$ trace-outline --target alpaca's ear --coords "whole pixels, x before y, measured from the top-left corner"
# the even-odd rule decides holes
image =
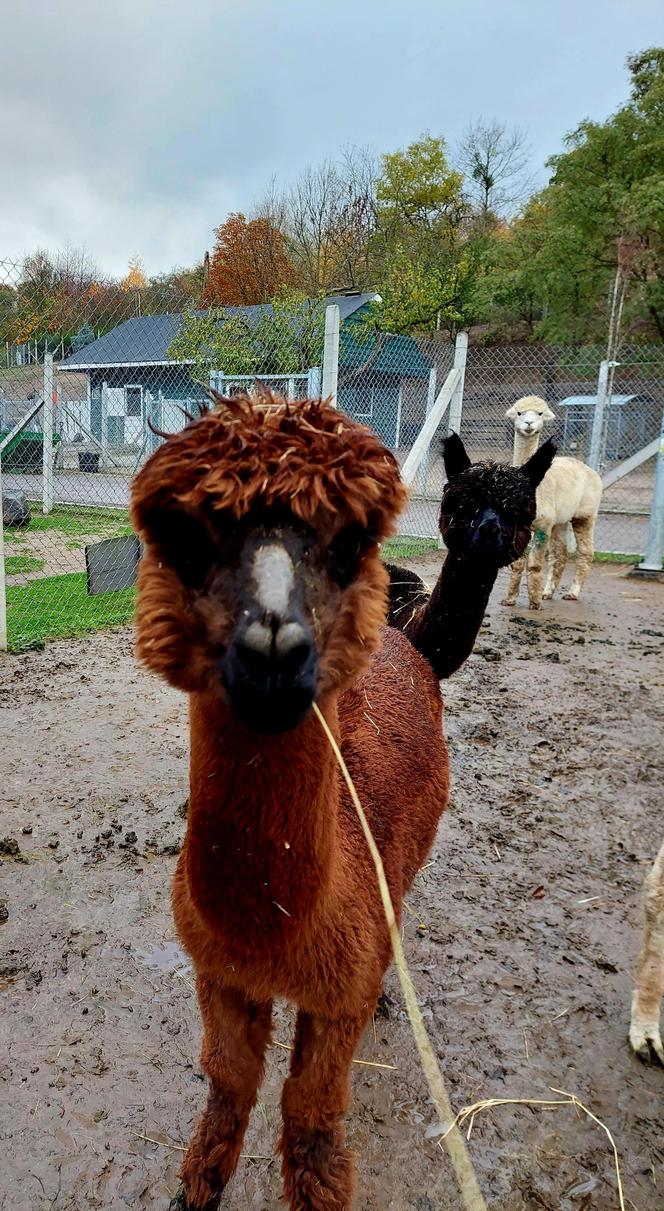
[[[544,442],[530,459],[520,467],[521,471],[528,479],[534,488],[540,484],[551,465],[557,449],[553,441],[549,439]]]
[[[542,401],[544,405],[544,409],[541,413],[544,421],[549,421],[555,419],[555,414],[545,401]]]
[[[471,466],[471,461],[466,451],[462,440],[457,434],[452,432],[442,441],[442,449],[444,465],[447,479],[450,480],[456,477]]]
[[[517,405],[515,402],[505,413],[505,418],[508,419],[515,420],[518,416]]]

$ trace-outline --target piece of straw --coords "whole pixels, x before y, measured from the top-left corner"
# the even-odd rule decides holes
[[[394,960],[402,989],[410,1022],[424,1072],[441,1124],[450,1121],[451,1125],[443,1137],[455,1174],[466,1211],[488,1211],[477,1178],[454,1115],[441,1072],[426,1031],[404,953],[381,857],[353,782],[338,745],[318,705],[314,702],[313,709],[325,733],[336,758],[349,791],[374,863],[385,915],[390,935]]]
[[[617,1146],[609,1128],[589,1108],[584,1105],[576,1095],[552,1087],[551,1092],[562,1094],[560,1099],[497,1098],[492,1098],[481,1100],[460,1110],[448,1130],[441,1138],[439,1144],[443,1143],[450,1132],[469,1121],[467,1135],[469,1139],[473,1128],[476,1115],[483,1111],[504,1105],[516,1105],[539,1106],[547,1108],[556,1108],[564,1106],[572,1106],[584,1113],[604,1131],[610,1143],[613,1154],[620,1211],[626,1211]]]

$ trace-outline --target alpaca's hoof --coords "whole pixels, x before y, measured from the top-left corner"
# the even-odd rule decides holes
[[[542,606],[541,602],[529,601],[529,609],[534,611],[535,610],[541,610]]]
[[[571,592],[567,592],[563,594],[563,600],[570,601],[578,601],[578,594]]]
[[[383,991],[378,998],[375,1012],[375,1016],[389,1020],[391,1017],[391,1012],[395,1004],[392,998]]]
[[[195,1201],[190,1201],[187,1197],[184,1187],[181,1187],[176,1196],[170,1200],[168,1211],[218,1211],[221,1196],[221,1192],[210,1197],[202,1196],[205,1198],[205,1202]]]
[[[545,590],[542,597],[542,600],[552,600],[553,598],[553,590],[549,591]]]
[[[517,599],[507,598],[503,598],[500,603],[502,606],[511,607],[515,605]]]
[[[658,1022],[632,1022],[629,1033],[629,1040],[631,1048],[638,1057],[645,1062],[657,1062],[664,1067],[664,1050]]]

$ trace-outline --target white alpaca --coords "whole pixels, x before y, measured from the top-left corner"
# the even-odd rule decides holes
[[[562,456],[556,458],[536,491],[537,515],[533,524],[534,538],[528,554],[512,565],[507,593],[502,605],[515,605],[526,560],[529,604],[531,609],[540,609],[542,600],[552,598],[561,580],[567,560],[567,525],[571,522],[576,540],[576,567],[574,580],[568,592],[563,595],[566,600],[577,600],[588,574],[594,554],[593,537],[595,523],[601,498],[602,484],[598,474],[579,460]],[[506,413],[506,418],[514,420],[514,440],[513,465],[522,465],[538,448],[541,433],[546,421],[554,419],[555,415],[544,400],[536,396],[527,396],[518,400]],[[543,581],[543,570],[549,544],[553,552],[545,587]]]
[[[632,1003],[629,1039],[632,1048],[642,1059],[649,1059],[652,1052],[664,1065],[664,1048],[660,1031],[660,1012],[662,997],[664,993],[664,843],[659,852],[654,865],[646,880],[645,891],[645,926],[643,944],[638,963],[636,980]]]

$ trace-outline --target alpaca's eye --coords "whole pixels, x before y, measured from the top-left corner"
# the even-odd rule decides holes
[[[330,574],[332,578],[340,587],[345,588],[351,583],[357,572],[359,561],[362,554],[373,541],[372,534],[356,522],[341,530],[333,540],[328,549],[328,558]]]
[[[158,544],[166,560],[175,570],[185,585],[196,589],[202,585],[214,559],[214,548],[208,532],[197,520],[182,512],[165,510],[159,513],[151,522],[151,536],[153,541]]]

